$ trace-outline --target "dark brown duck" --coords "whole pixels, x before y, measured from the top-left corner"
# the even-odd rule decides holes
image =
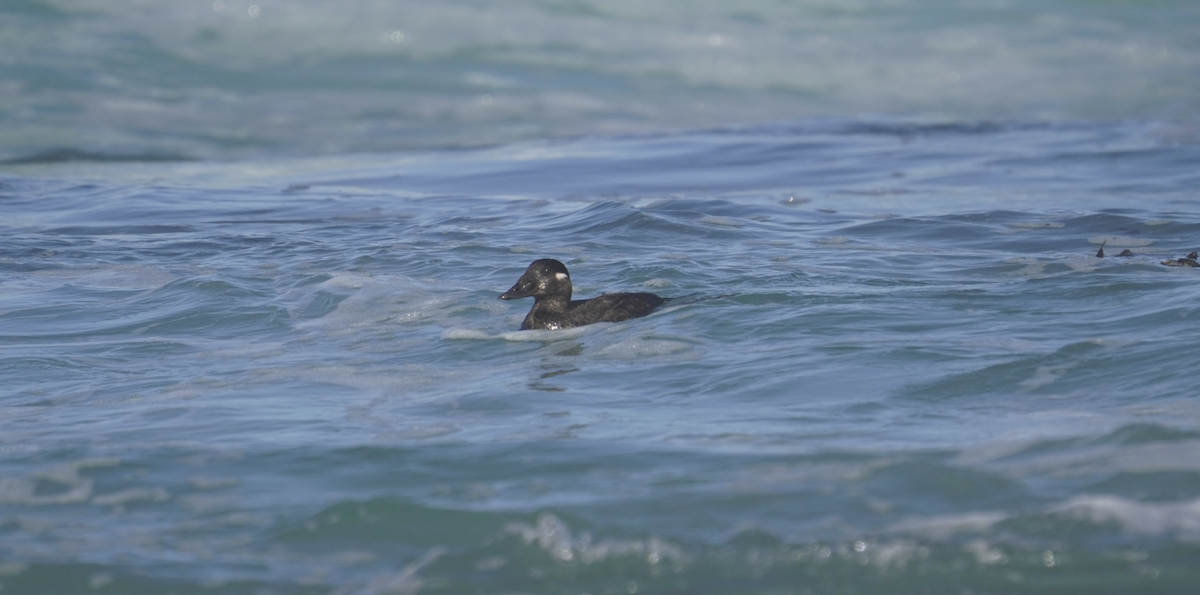
[[[1200,256],[1197,252],[1192,252],[1187,256],[1177,260],[1163,260],[1163,264],[1167,266],[1194,266],[1200,266],[1200,263],[1196,262],[1196,257]]]
[[[534,304],[521,325],[520,330],[555,330],[576,327],[601,322],[618,322],[648,315],[672,299],[661,297],[651,293],[612,293],[585,300],[572,300],[572,283],[565,265],[555,259],[542,259],[532,262],[513,287],[498,297],[507,300],[534,297]]]

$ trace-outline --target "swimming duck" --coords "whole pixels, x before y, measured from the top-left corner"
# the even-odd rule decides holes
[[[601,322],[617,322],[648,315],[672,299],[649,293],[612,293],[585,300],[571,300],[572,284],[567,268],[559,261],[552,259],[540,259],[533,262],[510,289],[498,297],[505,300],[533,297],[535,301],[532,308],[523,321],[520,330],[555,330],[576,327]]]
[[[1168,266],[1183,267],[1200,267],[1200,262],[1197,261],[1197,257],[1200,256],[1195,250],[1185,257],[1182,257],[1177,260],[1171,260],[1163,261],[1161,264]]]

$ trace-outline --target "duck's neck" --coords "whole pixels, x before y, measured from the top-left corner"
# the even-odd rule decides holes
[[[534,309],[546,312],[565,312],[569,311],[570,301],[569,297],[557,296],[535,296]]]

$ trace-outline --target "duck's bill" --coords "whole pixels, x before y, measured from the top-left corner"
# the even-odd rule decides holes
[[[523,298],[533,296],[534,290],[529,287],[522,287],[522,284],[518,283],[509,290],[499,296],[499,299],[507,300]]]

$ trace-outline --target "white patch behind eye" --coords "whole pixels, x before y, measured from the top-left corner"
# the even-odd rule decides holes
[[[568,279],[568,274],[564,273],[559,272],[561,273],[556,273],[555,276],[558,280],[564,280]]]

